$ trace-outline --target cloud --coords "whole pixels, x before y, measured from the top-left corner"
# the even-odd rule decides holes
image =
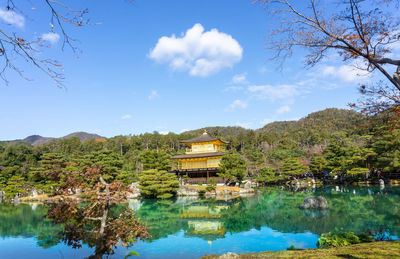
[[[162,135],[166,135],[169,134],[169,131],[160,131],[159,133]]]
[[[173,35],[169,37],[164,36],[159,39],[155,47],[149,53],[150,58],[160,63],[169,63],[170,68],[176,70],[189,71],[190,76],[197,76],[204,77],[219,72],[222,68],[231,67],[241,60],[243,49],[235,39],[231,35],[221,32],[216,29],[212,29],[206,32],[201,24],[195,24],[192,28],[188,29],[180,38]]]
[[[60,37],[59,34],[58,34],[54,32],[48,32],[50,33],[45,33],[40,36],[41,40],[49,42],[50,44],[54,44],[57,43]]]
[[[180,134],[184,132],[189,131],[189,129],[185,129],[187,128],[183,129],[179,132]]]
[[[247,107],[247,102],[239,100],[238,98],[237,100],[233,101],[234,102],[230,104],[229,107],[231,109],[226,109],[229,110],[234,110],[238,108],[239,108],[243,109]]]
[[[132,115],[131,114],[127,114],[122,116],[121,115],[121,119],[126,120],[127,119],[131,119],[132,117]]]
[[[291,108],[290,107],[286,105],[287,106],[283,106],[276,110],[277,115],[278,114],[281,114],[286,113],[291,111]]]
[[[149,100],[152,100],[159,97],[158,92],[156,90],[152,90],[150,95],[148,97]]]
[[[248,91],[256,97],[262,99],[268,99],[272,101],[278,100],[287,99],[289,100],[295,96],[299,95],[301,93],[300,92],[297,85],[278,85],[274,86],[270,85],[254,85],[248,87]]]
[[[358,69],[352,65],[342,65],[337,67],[335,66],[326,66],[322,68],[320,76],[329,76],[337,78],[345,82],[358,82],[361,80],[366,79],[369,75],[365,72],[363,73]]]
[[[244,128],[249,129],[251,127],[252,123],[248,122],[238,122],[234,125]]]
[[[243,73],[241,74],[237,74],[233,76],[232,81],[233,84],[244,84],[248,82],[247,79],[247,73]]]
[[[0,10],[0,19],[4,21],[6,23],[10,25],[14,25],[21,28],[22,27],[24,26],[25,22],[25,18],[21,15],[20,15],[13,11],[8,11],[1,9]]]

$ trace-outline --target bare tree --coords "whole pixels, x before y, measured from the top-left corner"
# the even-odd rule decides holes
[[[361,60],[362,64],[358,64],[357,68],[370,72],[378,69],[396,90],[400,92],[400,59],[391,57],[394,44],[400,43],[400,14],[398,1],[394,0],[344,0],[334,3],[328,1],[308,0],[308,5],[304,8],[295,6],[294,1],[286,0],[255,0],[265,6],[270,13],[279,17],[279,24],[272,31],[267,42],[267,48],[275,51],[273,58],[283,61],[292,54],[296,47],[305,47],[309,52],[305,59],[307,66],[313,66],[327,56],[330,50],[335,51],[342,56],[344,61]]]
[[[75,40],[67,32],[66,27],[71,26],[80,27],[89,24],[89,19],[85,18],[89,10],[79,10],[72,8],[66,1],[60,0],[42,0],[33,2],[27,1],[23,4],[21,1],[7,0],[1,9],[3,23],[0,27],[0,76],[7,84],[8,82],[6,75],[11,69],[25,79],[30,80],[25,74],[20,65],[20,61],[22,60],[35,67],[51,78],[59,87],[63,86],[64,79],[62,65],[54,59],[43,58],[40,54],[43,48],[48,46],[46,39],[27,34],[23,36],[21,30],[18,30],[18,25],[22,26],[25,20],[35,21],[28,13],[39,8],[47,10],[49,17],[49,26],[48,31],[58,37],[62,36],[62,51],[65,47],[69,47],[73,52],[77,52],[77,48],[74,44]],[[31,4],[31,10],[28,11],[27,4]]]

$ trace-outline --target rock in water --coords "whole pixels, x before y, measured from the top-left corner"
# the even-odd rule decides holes
[[[329,206],[327,201],[324,197],[318,196],[310,196],[305,198],[304,199],[304,204],[301,204],[300,207],[302,209],[329,209]]]
[[[252,182],[248,181],[244,184],[244,189],[250,189],[251,187],[251,183]]]

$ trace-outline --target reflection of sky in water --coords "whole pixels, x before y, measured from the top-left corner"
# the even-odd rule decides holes
[[[62,258],[81,258],[90,256],[93,250],[86,247],[79,249],[72,249],[66,245],[62,244],[58,244],[52,247],[44,249],[37,245],[35,238],[30,238],[14,237],[12,238],[0,238],[0,252],[1,250],[0,258],[18,259],[33,258],[37,259]]]
[[[311,233],[297,233],[297,234],[277,232],[267,227],[263,227],[259,230],[253,229],[245,232],[232,234],[227,233],[224,238],[218,239],[210,243],[203,239],[196,237],[184,237],[184,230],[172,235],[167,236],[169,237],[150,242],[139,242],[130,249],[137,251],[140,255],[140,258],[197,258],[207,254],[223,254],[228,252],[243,253],[266,251],[267,250],[273,251],[284,250],[293,244],[297,248],[315,248],[319,236]],[[121,256],[126,254],[125,249],[116,251],[116,255]]]
[[[141,258],[197,258],[207,254],[221,254],[229,252],[241,253],[265,251],[268,250],[284,250],[293,244],[297,248],[314,248],[318,239],[317,235],[310,233],[297,233],[297,234],[277,232],[267,227],[263,227],[259,230],[252,229],[249,231],[232,234],[227,233],[224,238],[209,242],[201,238],[185,236],[183,230],[164,238],[150,242],[144,242],[140,241],[130,248],[119,247],[110,258],[122,258],[130,251],[137,251]],[[25,258],[81,258],[89,255],[93,250],[86,247],[79,249],[72,249],[64,244],[60,244],[46,249],[37,246],[34,238],[2,238],[0,241],[1,258],[10,258],[14,259]]]

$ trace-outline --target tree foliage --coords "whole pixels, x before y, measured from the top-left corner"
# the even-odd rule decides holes
[[[229,154],[222,157],[220,163],[218,176],[219,176],[225,179],[226,183],[234,182],[238,182],[240,184],[245,177],[246,175],[246,162],[239,154],[235,153],[231,154]]]
[[[141,193],[144,197],[164,199],[170,198],[174,196],[179,187],[179,182],[176,175],[174,173],[170,173],[164,170],[158,170],[154,169],[152,170],[147,170],[140,173],[139,180],[139,188]]]

